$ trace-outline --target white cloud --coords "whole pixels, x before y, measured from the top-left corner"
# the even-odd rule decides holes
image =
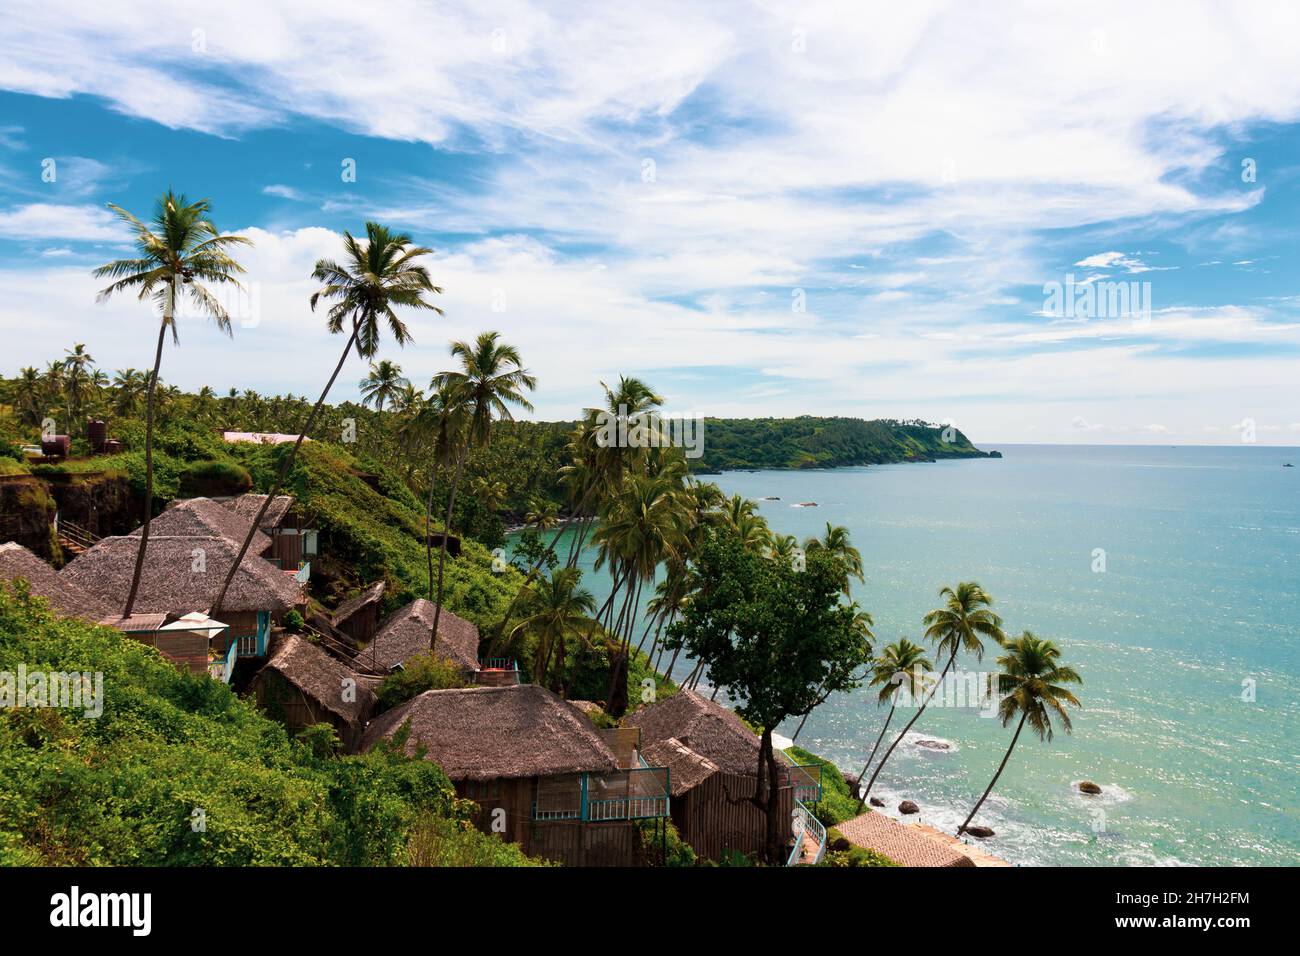
[[[23,240],[42,240],[61,239],[85,242],[121,242],[129,239],[129,234],[111,212],[104,208],[86,205],[68,205],[44,203],[32,203],[0,212],[0,238]]]
[[[263,194],[285,199],[296,201],[301,201],[303,197],[302,193],[298,190],[292,187],[281,184],[272,184],[265,186],[262,190]]]

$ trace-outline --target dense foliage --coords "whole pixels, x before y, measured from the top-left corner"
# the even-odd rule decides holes
[[[446,776],[431,762],[381,750],[362,756],[336,757],[289,738],[284,729],[235,696],[227,685],[180,672],[152,649],[107,628],[53,617],[44,601],[0,585],[0,672],[102,672],[104,701],[102,716],[87,718],[83,710],[25,707],[0,713],[0,863],[72,865],[383,865],[409,861],[413,827],[440,827],[443,841],[471,841],[474,858],[482,857],[481,837],[460,837],[467,807],[456,799]],[[516,847],[495,841],[493,863],[524,862]],[[427,822],[435,817],[455,826]]]

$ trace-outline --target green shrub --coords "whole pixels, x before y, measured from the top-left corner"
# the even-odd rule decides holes
[[[305,621],[302,614],[296,609],[290,609],[284,616],[284,626],[289,630],[295,633],[301,633],[305,626]]]
[[[821,800],[809,807],[821,823],[829,827],[853,818],[859,815],[857,798],[852,796],[840,770],[831,762],[798,746],[793,746],[786,752],[800,765],[814,764],[821,767]]]
[[[677,829],[671,820],[664,819],[661,824],[667,831],[659,833],[655,821],[645,820],[637,821],[637,834],[641,857],[649,866],[682,867],[694,867],[697,862],[697,855],[691,846],[681,838]]]
[[[485,834],[473,828],[468,821],[458,821],[432,815],[420,816],[412,828],[407,847],[407,863],[412,866],[431,867],[530,867],[559,865],[549,861],[527,857],[517,844],[506,842],[497,835]]]
[[[818,866],[831,867],[899,867],[898,863],[878,852],[849,843],[840,832],[832,828],[827,831],[828,849]],[[828,848],[837,844],[842,846],[848,842],[848,848],[834,850]]]
[[[207,497],[236,496],[250,491],[252,487],[252,478],[247,470],[234,462],[226,460],[212,460],[193,463],[184,468],[179,477],[179,494],[184,497]]]
[[[430,652],[415,656],[404,663],[403,668],[388,675],[383,681],[378,692],[378,712],[386,711],[428,690],[464,687],[466,683],[459,666]]]

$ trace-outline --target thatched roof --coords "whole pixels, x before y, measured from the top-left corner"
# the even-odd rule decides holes
[[[674,736],[643,749],[642,755],[649,766],[656,767],[665,767],[669,769],[670,795],[676,797],[703,783],[707,778],[720,771],[719,767],[711,761],[692,750]]]
[[[357,661],[373,670],[386,671],[414,656],[428,651],[436,607],[434,603],[422,598],[411,602],[384,619],[370,644],[357,654]],[[435,649],[438,655],[467,670],[478,668],[479,633],[477,627],[444,608],[438,622],[439,631]]]
[[[242,517],[233,510],[211,499],[201,497],[177,502],[151,521],[151,540],[155,535],[214,536],[225,538],[239,547],[248,531],[251,516]],[[258,555],[271,546],[271,539],[258,530],[254,535],[249,547],[248,554]],[[131,534],[138,537],[143,529],[138,529]]]
[[[14,542],[0,543],[0,580],[9,581],[20,578],[27,581],[31,592],[46,599],[57,613],[96,621],[113,610],[111,605],[73,582],[65,579],[42,559],[21,545]]]
[[[233,511],[244,521],[251,522],[256,516],[267,496],[263,494],[247,493],[223,503],[225,507]],[[267,509],[260,524],[261,528],[278,527],[295,503],[295,497],[288,495],[277,495]]]
[[[409,720],[412,730],[406,744],[407,753],[413,755],[419,745],[427,749],[426,758],[438,763],[452,780],[485,780],[552,776],[580,772],[609,773],[618,770],[617,758],[587,721],[562,699],[539,685],[523,685],[428,691],[374,719],[367,728],[361,750],[370,750],[380,738],[389,738]]]
[[[942,834],[931,835],[915,825],[903,824],[877,812],[870,812],[837,825],[836,829],[849,841],[859,846],[879,852],[903,866],[910,867],[969,867],[977,865],[970,857],[947,846],[942,840]]]
[[[386,581],[380,580],[364,589],[356,596],[342,603],[331,615],[331,622],[336,627],[340,627],[351,617],[363,608],[381,600],[386,589]]]
[[[360,722],[366,718],[375,705],[376,699],[372,690],[373,684],[334,657],[310,642],[294,634],[285,634],[277,642],[263,670],[274,671],[325,709],[349,722]],[[353,687],[355,700],[345,700],[346,687]]]
[[[129,617],[123,617],[119,614],[112,614],[101,619],[98,623],[111,627],[124,633],[150,633],[157,632],[168,623],[170,615],[164,612],[152,612],[150,613],[134,613]]]
[[[729,709],[688,690],[680,690],[671,697],[647,706],[624,719],[624,725],[639,727],[642,733],[642,746],[647,747],[673,737],[729,773],[754,775],[757,771],[760,739]]]
[[[184,612],[211,609],[239,547],[223,537],[155,535],[150,534],[135,612]],[[59,574],[64,581],[77,585],[110,607],[122,608],[128,592],[140,539],[133,536],[107,537],[72,561]],[[258,556],[246,555],[228,590],[222,609],[227,612],[254,611],[284,611],[302,601],[301,587],[289,576]]]

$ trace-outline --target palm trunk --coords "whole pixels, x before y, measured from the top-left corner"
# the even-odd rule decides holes
[[[430,478],[426,506],[426,551],[428,582],[428,600],[433,601],[435,596],[431,537],[432,531],[432,507],[437,474],[439,469],[439,464],[435,458]]]
[[[123,614],[124,618],[131,617],[138,592],[150,530],[152,507],[153,471],[152,448],[155,392],[163,350],[166,330],[172,318],[172,314],[165,314],[159,330],[155,360],[147,392],[146,446],[145,450],[146,484],[141,541],[137,553],[131,582]],[[175,284],[173,280],[169,312],[174,312]]]
[[[321,408],[357,340],[359,327],[354,319],[352,332],[331,376],[311,411],[296,441],[283,461],[275,482],[250,526],[237,555],[227,574],[217,598],[209,613],[214,615],[219,612],[227,591],[248,550],[253,537],[258,531],[268,507],[278,494],[304,440],[314,424]]]
[[[457,465],[450,491],[441,545],[438,569],[437,596],[435,607],[435,615],[431,633],[430,649],[431,653],[435,650],[444,593],[444,571],[448,537],[450,533],[452,513],[463,468],[469,449],[464,449],[458,458]]]
[[[959,836],[966,831],[967,827],[978,812],[996,784],[1015,746],[1028,715],[1026,711],[1022,716],[1010,745],[990,783],[968,817],[958,829],[957,834]]]
[[[872,776],[866,788],[861,790],[858,809],[860,813],[868,798],[870,790],[891,755],[910,729],[924,712],[934,695],[942,685],[947,673],[955,661],[957,651],[955,648],[948,661],[922,706],[905,726],[897,738],[892,742]]]
[[[800,722],[791,740],[796,741],[808,718],[812,711],[811,707],[802,717]],[[818,688],[817,695],[820,695],[823,687],[826,685],[824,681]]]
[[[859,775],[855,789],[861,791],[861,781],[863,776],[865,776],[876,753],[895,712],[896,708],[896,704],[892,705],[885,722],[869,756],[866,761],[862,770]],[[865,796],[858,806],[858,812],[861,813],[865,800]]]

